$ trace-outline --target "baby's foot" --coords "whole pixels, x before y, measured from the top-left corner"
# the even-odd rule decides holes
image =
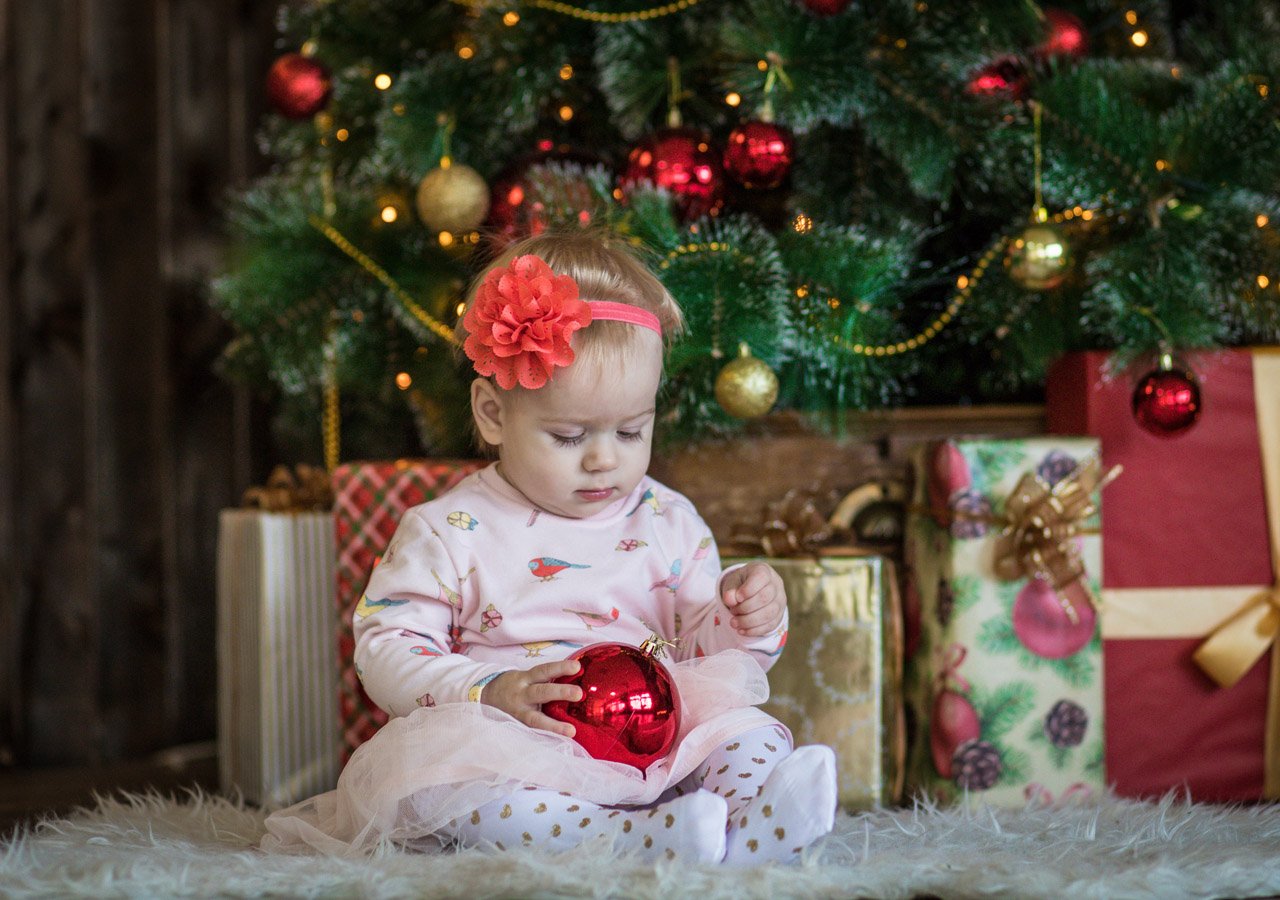
[[[619,849],[637,851],[644,859],[677,858],[688,862],[719,863],[724,857],[726,845],[725,822],[727,814],[727,803],[723,798],[709,791],[700,790],[647,808],[610,812],[615,831],[615,844]]]
[[[762,786],[759,793],[729,824],[724,861],[729,864],[750,865],[770,861],[788,861],[796,858],[803,848],[832,830],[837,800],[834,751],[825,745],[811,745],[798,748],[776,766]]]

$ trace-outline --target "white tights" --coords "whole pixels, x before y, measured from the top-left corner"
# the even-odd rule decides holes
[[[592,837],[608,836],[619,849],[634,851],[646,859],[678,857],[692,861],[743,864],[795,858],[802,848],[832,830],[836,798],[834,755],[829,747],[817,745],[791,750],[789,739],[780,727],[770,726],[752,730],[729,741],[710,754],[701,766],[648,807],[603,807],[563,793],[528,787],[486,804],[443,830],[445,835],[465,845],[487,845],[503,849],[530,844],[562,851]]]

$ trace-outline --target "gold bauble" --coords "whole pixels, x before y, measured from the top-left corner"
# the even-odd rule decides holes
[[[488,211],[490,200],[489,186],[475,170],[465,165],[455,163],[432,170],[424,177],[418,188],[416,202],[419,215],[428,228],[438,232],[471,232],[482,224]]]
[[[752,356],[746,344],[741,344],[739,357],[723,367],[716,378],[715,387],[715,397],[727,414],[736,418],[747,419],[763,415],[771,410],[777,398],[779,387],[777,376],[765,362]]]
[[[1050,290],[1060,285],[1069,274],[1072,262],[1070,245],[1058,227],[1047,223],[1037,223],[1029,226],[1010,243],[1005,260],[1005,266],[1011,279],[1025,289],[1039,291]]]

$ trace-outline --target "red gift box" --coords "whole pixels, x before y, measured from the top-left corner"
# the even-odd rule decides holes
[[[1134,377],[1108,372],[1109,353],[1072,353],[1053,366],[1045,388],[1049,432],[1100,437],[1104,466],[1123,465],[1124,473],[1109,487],[1103,524],[1103,616],[1107,776],[1118,795],[1148,797],[1187,787],[1195,799],[1213,802],[1249,800],[1280,795],[1280,608],[1275,565],[1280,560],[1280,408],[1280,348],[1190,354],[1185,361],[1200,380],[1203,412],[1191,429],[1173,438],[1151,434],[1135,422],[1131,405]],[[1200,650],[1207,637],[1238,616],[1242,618],[1216,635],[1207,655],[1224,657],[1236,671],[1209,678]]]
[[[337,555],[336,581],[338,610],[339,704],[343,765],[357,747],[374,734],[389,718],[366,695],[355,672],[352,618],[375,563],[387,547],[405,510],[445,493],[472,472],[486,465],[482,460],[399,460],[343,464],[334,470],[332,480],[334,495],[334,526]]]

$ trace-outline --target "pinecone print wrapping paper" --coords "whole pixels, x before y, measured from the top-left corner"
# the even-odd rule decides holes
[[[1086,438],[1034,438],[1022,440],[960,440],[922,446],[912,455],[913,493],[905,540],[906,576],[904,603],[908,660],[905,685],[909,715],[909,782],[911,789],[948,801],[964,799],[1013,807],[1028,802],[1058,802],[1104,789],[1102,656],[1097,611],[1088,603],[1064,595],[1041,576],[1001,582],[994,572],[995,547],[1007,498],[1025,473],[1033,472],[1049,486],[1072,474],[1077,464],[1098,453],[1098,441]],[[1086,585],[1097,597],[1102,564],[1098,514],[1093,515],[1074,540],[1084,565]]]

